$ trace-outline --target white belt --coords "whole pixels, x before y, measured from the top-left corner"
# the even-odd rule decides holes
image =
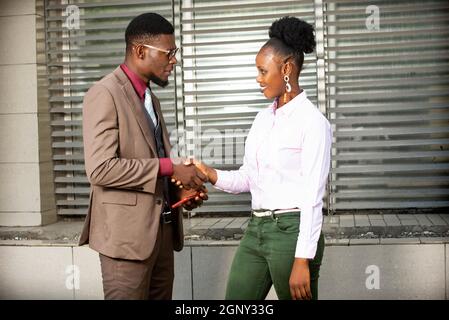
[[[293,209],[271,210],[257,211],[252,210],[252,214],[257,217],[263,217],[270,216],[274,214],[275,215],[291,212],[297,212],[301,210],[297,208]]]

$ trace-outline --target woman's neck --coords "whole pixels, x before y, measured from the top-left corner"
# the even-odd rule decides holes
[[[297,85],[292,85],[292,89],[291,92],[283,94],[279,97],[278,96],[278,101],[277,108],[281,108],[282,106],[286,104],[293,99],[299,94],[302,93],[303,90],[296,84]]]

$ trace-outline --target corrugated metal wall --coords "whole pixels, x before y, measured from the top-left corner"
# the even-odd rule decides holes
[[[82,101],[85,93],[94,83],[113,70],[124,61],[125,46],[124,31],[130,20],[142,12],[155,11],[172,21],[172,6],[170,1],[109,1],[62,1],[48,0],[46,4],[46,32],[48,75],[49,82],[53,156],[55,176],[57,208],[59,214],[86,214],[89,196],[89,184],[85,174],[82,137]],[[161,91],[155,86],[154,90],[159,98],[169,127],[175,128],[175,86],[173,76],[170,85]],[[79,13],[79,30],[75,23],[76,13]],[[72,10],[71,4],[76,4],[79,12]]]
[[[256,75],[255,58],[258,51],[268,38],[268,28],[274,20],[286,15],[295,15],[314,24],[314,8],[313,1],[228,1],[219,3],[215,1],[197,0],[183,2],[181,8],[181,30],[183,53],[184,77],[184,106],[186,117],[186,131],[195,131],[195,157],[214,167],[227,170],[238,169],[242,164],[245,138],[257,113],[266,107],[269,103],[263,95],[255,79]],[[250,193],[232,195],[209,188],[210,200],[195,212],[233,212],[250,210]],[[302,73],[301,84],[312,101],[316,101],[316,73],[315,54],[305,59],[305,67]]]
[[[326,27],[325,44],[327,71],[326,85],[327,91],[328,113],[335,130],[334,137],[330,206],[331,210],[342,209],[393,208],[421,208],[449,206],[449,3],[444,1],[370,1],[371,8],[361,1],[329,1],[325,5]]]
[[[78,1],[46,0],[47,57],[49,74],[53,155],[58,209],[59,214],[85,214],[88,200],[89,186],[84,170],[81,128],[83,95],[93,83],[112,70],[124,60],[124,30],[131,19],[142,12],[155,11],[174,22],[178,44],[182,49],[178,65],[169,87],[157,90],[170,130],[179,129],[171,138],[183,154],[196,156],[215,167],[228,169],[237,168],[242,162],[244,139],[257,112],[267,106],[265,98],[258,92],[254,59],[257,52],[268,36],[268,27],[275,19],[285,15],[295,15],[317,26],[317,52],[307,57],[300,81],[311,99],[328,116],[334,127],[333,159],[328,201],[330,210],[373,208],[436,207],[448,206],[449,170],[449,103],[448,99],[449,61],[449,4],[445,1],[368,1],[259,1],[253,0],[231,1],[179,0]],[[210,189],[210,201],[197,212],[236,212],[249,210],[250,194],[229,195]],[[79,9],[79,28],[72,29],[76,12],[70,10],[71,3]],[[380,23],[376,26],[376,7]]]

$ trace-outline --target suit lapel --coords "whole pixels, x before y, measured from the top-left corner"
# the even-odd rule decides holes
[[[154,134],[147,117],[145,113],[144,107],[142,103],[138,97],[131,83],[120,67],[116,69],[117,75],[121,80],[124,80],[123,86],[121,87],[131,109],[133,114],[134,115],[149,146],[152,152],[157,155],[157,151],[155,143]]]

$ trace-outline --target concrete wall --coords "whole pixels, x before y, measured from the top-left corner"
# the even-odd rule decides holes
[[[51,149],[50,117],[47,97],[45,56],[44,9],[43,0],[0,0],[0,7],[0,159],[0,225],[8,226],[31,226],[44,224],[56,221],[56,208],[54,194]]]
[[[327,246],[322,267],[319,287],[320,299],[447,299],[449,284],[448,279],[449,247],[447,243],[423,244],[360,245],[346,246]],[[24,246],[0,245],[0,299],[103,299],[100,268],[98,254],[87,247],[50,246],[46,245]],[[175,254],[175,274],[174,299],[223,299],[228,272],[236,247],[235,245],[221,246],[204,246],[187,246],[182,252]],[[272,290],[266,299],[276,299],[276,293]]]

